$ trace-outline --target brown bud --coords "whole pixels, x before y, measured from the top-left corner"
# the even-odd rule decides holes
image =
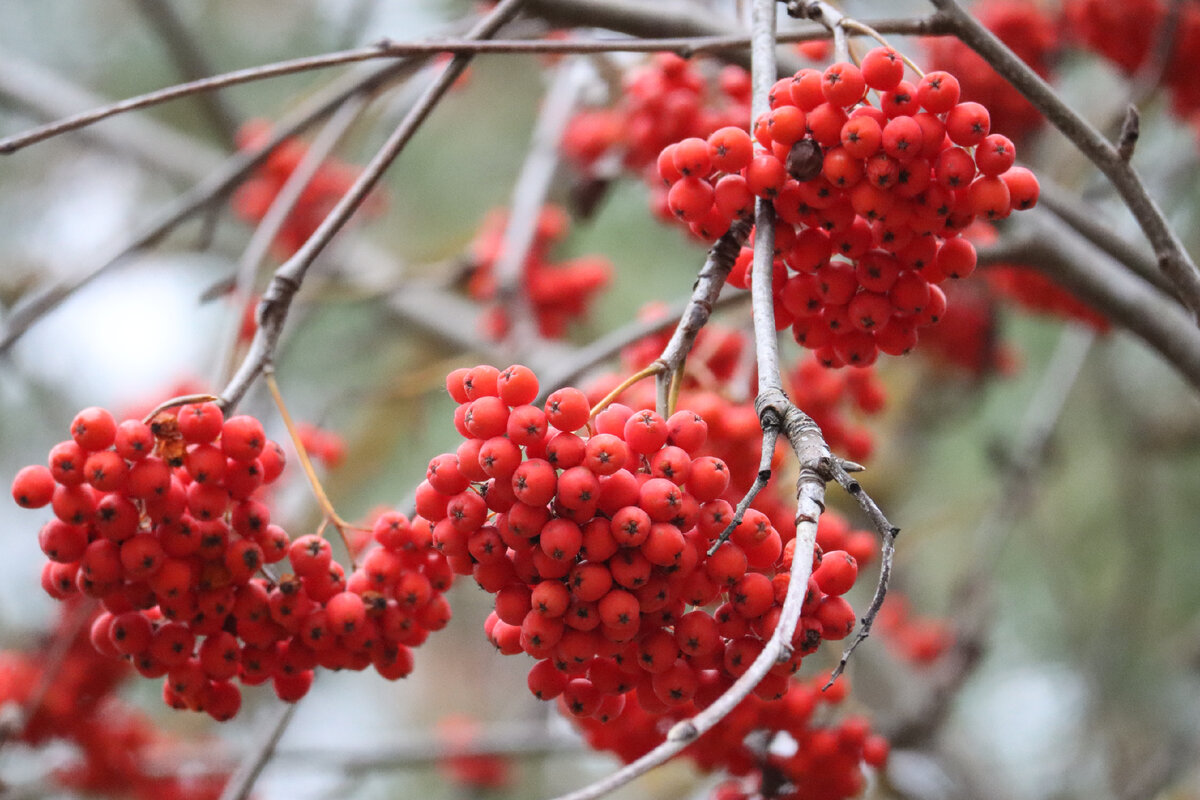
[[[786,169],[791,176],[801,182],[812,180],[820,174],[823,166],[823,151],[819,144],[811,138],[806,138],[798,141],[792,146],[786,161]]]

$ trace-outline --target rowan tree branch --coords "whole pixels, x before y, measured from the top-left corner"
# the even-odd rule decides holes
[[[214,73],[204,55],[171,4],[155,0],[133,0],[142,14],[164,42],[168,54],[183,78],[190,81]],[[224,96],[216,92],[196,94],[195,99],[212,127],[228,145],[233,143],[239,126],[238,115],[233,112]]]
[[[241,365],[222,393],[221,408],[227,412],[237,404],[265,366],[272,360],[291,304],[313,262],[335,236],[345,225],[453,83],[467,67],[473,57],[470,53],[455,56],[411,108],[342,198],[294,255],[278,269],[264,293],[257,312],[258,328]],[[525,0],[503,0],[471,30],[467,38],[488,38],[516,15]]]
[[[217,358],[218,382],[227,379],[241,328],[241,310],[250,302],[254,292],[255,280],[276,238],[314,177],[352,125],[369,103],[370,97],[366,92],[348,98],[326,122],[280,189],[244,249],[236,270],[232,287],[232,306],[239,312],[226,334]]]
[[[220,167],[206,174],[190,189],[160,211],[117,253],[84,274],[46,288],[14,310],[8,319],[0,340],[0,355],[7,351],[32,325],[70,296],[109,270],[125,262],[136,253],[154,245],[181,223],[225,197],[271,154],[284,140],[300,133],[341,106],[348,98],[362,91],[368,91],[415,70],[414,61],[396,62],[366,75],[353,75],[337,81],[280,121],[271,137],[259,149],[236,153]]]
[[[692,296],[680,316],[674,331],[657,360],[663,365],[663,370],[656,378],[659,412],[665,415],[674,376],[681,371],[698,335],[710,317],[717,300],[740,251],[752,228],[748,221],[739,219],[733,222],[728,230],[711,247],[693,286]]]
[[[379,59],[390,59],[446,53],[469,55],[485,53],[526,54],[573,54],[623,52],[674,52],[686,58],[705,53],[727,53],[732,63],[744,63],[741,53],[749,44],[749,36],[727,33],[738,26],[696,21],[688,23],[647,6],[627,17],[623,6],[614,14],[610,3],[594,3],[585,9],[571,8],[570,0],[554,4],[530,2],[530,10],[551,21],[578,20],[575,24],[605,27],[636,35],[642,31],[644,39],[538,40],[494,40],[450,39],[419,42],[395,42],[385,39],[373,45],[266,64],[178,84],[78,113],[0,140],[0,154],[11,153],[54,136],[73,131],[117,115],[186,97],[247,83],[304,72]],[[939,35],[949,32],[945,20],[937,15],[914,19],[900,18],[863,22],[882,34]],[[829,31],[815,26],[810,29],[790,31],[780,36],[780,41],[799,42],[829,38]],[[693,35],[660,38],[664,30],[690,31]],[[795,71],[801,64],[793,59],[784,59],[785,69]]]
[[[280,711],[266,736],[261,739],[257,748],[250,752],[231,776],[222,791],[219,800],[246,800],[258,778],[274,754],[279,741],[294,717],[298,703],[287,703]]]
[[[931,0],[952,26],[952,32],[975,51],[1030,102],[1087,157],[1098,167],[1116,189],[1152,245],[1161,270],[1175,286],[1182,301],[1193,314],[1193,323],[1200,314],[1200,271],[1170,226],[1156,203],[1150,196],[1136,170],[1096,128],[1064,102],[1052,88],[995,36],[966,11],[956,0]]]
[[[1013,223],[1013,230],[996,244],[979,248],[979,264],[1025,264],[1045,273],[1079,298],[1143,340],[1177,370],[1184,379],[1200,390],[1200,331],[1185,310],[1089,244],[1087,240],[1051,216],[1031,214]]]
[[[578,61],[565,61],[556,68],[551,84],[544,97],[528,151],[514,188],[501,246],[493,271],[496,287],[496,298],[507,319],[506,346],[515,358],[532,351],[540,336],[536,317],[527,290],[525,266],[554,177],[560,162],[560,144],[567,125],[574,113],[586,80]]]

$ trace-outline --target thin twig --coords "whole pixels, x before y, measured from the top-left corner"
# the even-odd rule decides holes
[[[852,654],[863,641],[868,638],[872,626],[883,604],[887,593],[893,563],[895,539],[901,530],[890,523],[875,501],[865,492],[857,480],[850,476],[845,465],[839,459],[832,459],[828,462],[829,474],[845,491],[857,500],[879,534],[881,542],[881,567],[875,591],[867,611],[863,616],[858,630],[854,638],[844,651],[824,688],[828,689],[844,670]]]
[[[537,40],[510,40],[482,41],[465,39],[418,42],[395,42],[384,40],[374,45],[257,66],[171,86],[67,117],[0,140],[0,154],[11,153],[46,139],[90,125],[113,116],[193,95],[251,82],[365,61],[451,53],[457,55],[471,55],[483,53],[523,54],[575,54],[621,52],[674,52],[685,57],[708,53],[743,51],[750,42],[747,36],[716,33],[720,28],[703,28],[713,35],[649,39]],[[937,15],[923,18],[887,20],[873,23],[871,27],[881,32],[937,35],[946,31],[944,21]],[[781,37],[781,41],[801,42],[828,38],[828,32],[815,29],[789,32]],[[548,10],[544,16],[555,16]]]
[[[248,754],[226,784],[218,800],[246,800],[266,765],[271,759],[280,740],[293,718],[297,707],[297,703],[287,703],[281,711],[272,726],[268,735],[262,738],[257,749]]]
[[[729,230],[712,245],[694,284],[691,298],[681,314],[674,332],[658,358],[665,368],[657,379],[659,413],[663,414],[670,403],[669,397],[675,382],[671,377],[682,370],[697,337],[711,315],[714,306],[751,228],[749,221],[738,219],[731,224]]]
[[[196,181],[210,172],[225,158],[225,154],[204,145],[196,139],[148,116],[126,116],[109,124],[84,130],[80,135],[88,144],[99,146],[152,169],[156,175],[172,180]],[[0,49],[0,96],[8,110],[26,114],[40,122],[58,119],[79,109],[104,105],[110,100],[84,88],[50,69]]]
[[[760,463],[755,479],[750,488],[736,506],[733,516],[728,524],[708,550],[707,555],[712,556],[723,543],[728,540],[733,531],[742,521],[746,512],[753,501],[771,479],[772,473],[771,467],[780,431],[774,427],[768,427],[763,430],[763,436],[761,442]]]
[[[213,73],[204,55],[197,46],[195,41],[177,15],[172,4],[155,0],[134,0],[141,13],[154,28],[166,45],[168,53],[182,77],[187,80],[196,80]],[[229,144],[233,143],[238,126],[238,115],[233,112],[224,96],[215,92],[198,94],[194,97],[215,131]]]
[[[291,303],[299,289],[309,268],[320,253],[344,226],[445,93],[466,68],[472,57],[469,53],[455,56],[416,102],[349,189],[316,230],[287,262],[278,269],[264,294],[258,309],[258,328],[242,364],[222,393],[224,410],[236,406],[265,365],[273,358]],[[498,30],[518,12],[524,0],[503,0],[469,33],[468,38],[487,38]]]
[[[352,125],[369,103],[370,96],[366,92],[349,97],[328,120],[278,192],[247,244],[239,261],[232,288],[231,305],[239,312],[233,325],[229,327],[217,358],[218,381],[227,380],[240,332],[242,316],[240,312],[253,297],[255,279],[275,240],[314,177]]]
[[[156,243],[181,223],[225,196],[276,149],[284,140],[300,133],[341,106],[348,97],[414,70],[417,63],[405,60],[365,75],[356,75],[340,80],[280,121],[273,135],[259,149],[237,153],[221,167],[209,173],[194,186],[163,209],[136,234],[131,241],[111,257],[82,275],[49,287],[14,310],[10,315],[0,341],[0,355],[7,351],[31,326],[69,297],[109,270],[123,263],[134,254]]]
[[[507,319],[506,342],[514,360],[521,360],[539,339],[537,320],[529,296],[525,273],[526,261],[535,239],[541,214],[560,161],[562,136],[575,110],[586,81],[582,61],[568,60],[559,65],[543,100],[540,113],[532,134],[532,140],[514,188],[500,250],[493,269],[497,300]]]
[[[1200,272],[1147,190],[1139,175],[1095,127],[1066,104],[1050,86],[955,0],[932,0],[935,6],[946,15],[957,36],[977,53],[1028,100],[1103,172],[1121,196],[1153,247],[1160,268],[1176,287],[1180,297],[1195,318],[1200,316]]]

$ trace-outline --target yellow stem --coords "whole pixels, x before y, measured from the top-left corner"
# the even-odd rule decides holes
[[[172,398],[160,404],[144,417],[143,424],[150,424],[158,414],[168,409],[187,404],[209,402],[217,402],[220,398],[211,394],[202,393],[179,396]]]
[[[841,22],[842,27],[850,29],[873,38],[882,45],[886,47],[892,47],[906,65],[920,78],[924,78],[924,72],[911,59],[898,49],[891,46],[889,42],[877,31],[871,27],[857,20],[849,18],[843,18]]]
[[[611,404],[626,390],[643,379],[662,373],[666,367],[662,362],[657,360],[625,380],[604,398],[592,407],[589,417],[589,421]]]
[[[316,474],[315,470],[305,447],[288,411],[274,375],[274,369],[269,365],[263,368],[263,374],[271,394],[298,455],[301,466],[310,483],[315,498],[324,515],[324,520],[318,529],[317,534],[322,536],[326,522],[332,523],[338,532],[347,550],[351,563],[351,569],[357,569],[354,550],[346,534],[345,529],[354,527],[342,519],[336,512]]]

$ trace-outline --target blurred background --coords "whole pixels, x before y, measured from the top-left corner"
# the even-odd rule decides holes
[[[872,777],[868,797],[1200,798],[1200,410],[1195,391],[1142,343],[1125,333],[1029,312],[993,292],[963,293],[980,353],[964,359],[924,351],[877,367],[889,399],[883,412],[861,420],[876,444],[862,480],[900,528],[894,583],[914,617],[946,626],[971,646],[924,662],[907,658],[879,634],[861,647],[847,673],[854,690],[846,705],[894,737],[888,774]],[[329,497],[348,520],[407,502],[430,457],[458,444],[442,379],[451,368],[484,362],[497,351],[435,334],[388,298],[409,285],[461,288],[472,242],[489,210],[508,204],[552,70],[536,56],[480,56],[385,176],[386,205],[337,239],[299,296],[276,364],[292,414],[342,438],[345,458],[320,467]],[[393,685],[373,675],[323,673],[302,703],[254,793],[260,798],[548,796],[577,787],[615,767],[610,757],[586,752],[554,709],[527,693],[525,658],[500,658],[481,634],[491,598],[465,579],[452,589],[453,622],[417,650],[414,675]],[[219,389],[227,372],[227,343],[244,315],[222,292],[254,230],[220,198],[149,247],[108,268],[30,326],[0,358],[0,476],[6,484],[22,465],[41,462],[84,406],[143,410],[183,385]],[[135,0],[0,2],[0,135],[183,80],[175,23],[212,73],[374,42],[443,35],[476,8],[469,2]],[[103,264],[234,151],[233,131],[249,118],[279,120],[347,72],[339,68],[253,82],[214,94],[218,107],[190,97],[57,137],[0,159],[0,327],[9,332],[22,307],[48,287],[78,280]],[[653,219],[644,182],[629,176],[614,183],[592,216],[574,221],[554,257],[600,255],[613,264],[611,283],[566,340],[577,347],[635,319],[644,303],[687,297],[704,247]],[[242,714],[225,725],[163,707],[158,682],[133,678],[120,693],[172,737],[161,768],[191,774],[231,769],[271,728],[280,706],[268,688],[247,689]],[[1142,135],[1135,162],[1192,252],[1197,251],[1197,134],[1162,92],[1142,97]],[[59,611],[39,586],[38,515],[0,502],[0,648],[36,649]],[[1094,171],[1056,132],[1034,129],[1021,137],[1019,159],[1102,210],[1113,230],[1141,245],[1135,226]],[[493,789],[455,780],[434,756],[458,716],[507,741],[529,741],[530,756],[506,761],[509,777]],[[1054,83],[1073,106],[1103,123],[1129,88],[1119,67],[1064,40],[1054,43]],[[432,76],[422,71],[379,95],[335,149],[338,160],[363,165]],[[74,758],[68,745],[36,749],[9,741],[0,752],[1,796],[61,796],[51,771]],[[716,779],[675,763],[616,794],[627,798],[704,797]],[[299,473],[278,493],[276,515],[295,536],[321,520]],[[864,18],[930,13],[923,2],[846,2],[843,11]],[[243,403],[292,452],[267,394],[257,386]],[[574,175],[564,169],[550,195],[564,201]],[[927,57],[921,43],[896,39],[918,62]],[[837,655],[831,651],[805,674],[827,672]],[[608,102],[599,77],[584,100]],[[1056,3],[1025,3],[1056,20]],[[851,600],[865,608],[870,586],[858,586]],[[861,526],[855,510],[835,496],[833,502]],[[278,261],[268,258],[258,288]],[[785,341],[785,361],[801,355]]]

